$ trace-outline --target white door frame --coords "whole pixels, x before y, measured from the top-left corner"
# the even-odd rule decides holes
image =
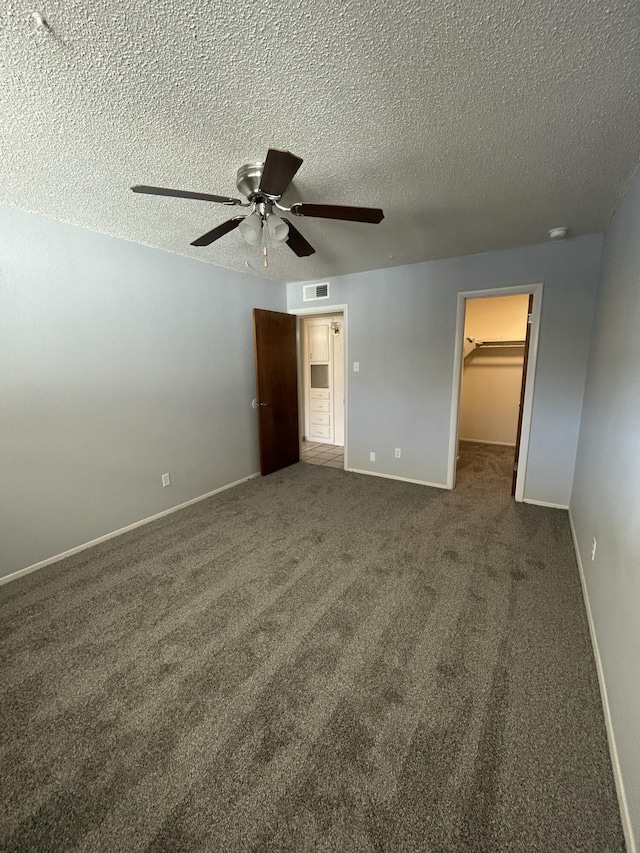
[[[348,372],[347,368],[348,362],[348,304],[334,304],[305,308],[290,309],[288,313],[297,316],[298,379],[299,423],[303,423],[304,403],[303,354],[301,350],[300,331],[300,318],[324,315],[334,313],[339,313],[343,314],[344,356],[344,469],[348,471]]]
[[[453,384],[447,477],[447,489],[453,489],[455,484],[456,463],[458,452],[458,435],[460,396],[463,367],[462,357],[466,300],[471,299],[524,294],[533,294],[533,302],[528,364],[526,373],[520,448],[515,493],[515,501],[522,502],[524,497],[536,366],[543,291],[543,283],[502,287],[472,291],[458,292],[453,377]]]

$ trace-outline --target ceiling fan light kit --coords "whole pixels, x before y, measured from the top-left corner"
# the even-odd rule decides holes
[[[262,237],[262,220],[260,214],[256,211],[243,218],[238,228],[241,236],[247,243],[255,245],[259,243]]]
[[[248,214],[227,220],[192,242],[193,246],[207,246],[236,228],[244,240],[250,244],[263,246],[264,266],[268,266],[268,240],[275,244],[285,242],[298,257],[307,257],[316,251],[289,220],[279,214],[288,213],[301,217],[314,217],[376,224],[382,221],[384,215],[382,209],[351,206],[302,203],[298,202],[286,207],[280,204],[280,200],[304,160],[290,152],[271,148],[268,152],[264,163],[256,162],[243,165],[237,172],[236,185],[239,192],[247,201],[231,197],[142,185],[131,186],[132,192],[208,201],[230,206],[238,206],[252,208]]]
[[[274,242],[278,243],[286,241],[289,233],[289,227],[287,223],[278,216],[272,214],[268,216],[266,223],[267,231],[270,237]]]

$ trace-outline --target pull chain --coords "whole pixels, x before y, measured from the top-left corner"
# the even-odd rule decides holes
[[[263,262],[264,268],[268,268],[268,247],[267,245],[268,241],[268,237],[266,225],[266,219],[263,219],[262,226],[262,235],[263,257]]]

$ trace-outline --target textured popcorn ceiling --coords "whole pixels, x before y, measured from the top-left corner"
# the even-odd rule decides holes
[[[390,3],[379,0],[246,0],[240,3],[198,0],[142,2],[43,0],[40,5],[4,0],[0,10],[0,201],[102,232],[281,281],[319,279],[330,275],[542,242],[551,226],[568,225],[573,236],[603,231],[640,154],[640,3],[636,0],[439,0]],[[380,226],[298,218],[294,222],[318,251],[313,257],[298,259],[285,245],[272,249],[269,270],[262,272],[260,253],[234,232],[207,248],[192,248],[189,242],[239,210],[196,201],[135,195],[127,188],[137,182],[236,196],[236,169],[247,161],[262,159],[270,146],[290,149],[305,159],[286,200],[382,206],[386,217]],[[52,30],[38,30],[29,15],[40,10]]]

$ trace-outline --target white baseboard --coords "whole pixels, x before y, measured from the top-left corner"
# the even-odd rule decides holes
[[[523,502],[526,503],[539,506],[558,509],[567,510],[570,508],[566,505],[548,502],[535,500],[526,498],[523,498]]]
[[[245,477],[202,495],[160,512],[150,517],[141,520],[87,542],[54,556],[0,578],[0,586],[44,567],[48,566],[68,557],[156,520],[229,489],[260,476],[258,472]]]
[[[593,651],[595,660],[607,734],[613,772],[619,804],[622,825],[628,853],[637,853],[632,823],[630,817],[623,778],[621,772],[604,673],[589,599],[588,590],[585,577],[574,524],[570,508],[569,509],[569,519],[572,538],[577,561]]]
[[[482,439],[478,439],[466,438],[461,437],[457,440],[472,443],[484,444],[500,446],[511,447],[515,448],[515,443],[507,442],[491,441]]]
[[[349,472],[384,478],[405,482],[442,489],[446,489],[448,488],[445,484],[435,483],[409,478],[366,470],[353,468],[346,468]]]

